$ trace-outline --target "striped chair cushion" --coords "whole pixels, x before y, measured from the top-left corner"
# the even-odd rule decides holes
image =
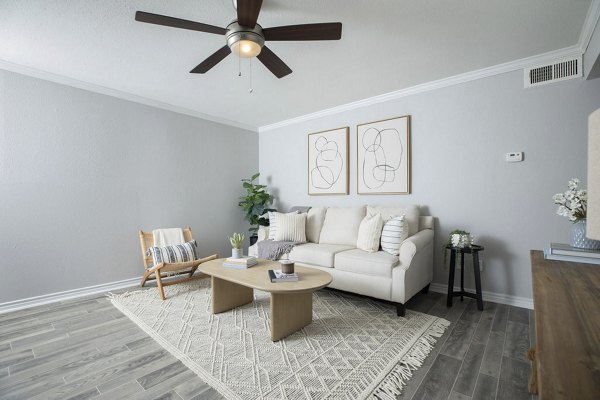
[[[146,254],[148,256],[152,256],[153,260],[153,265],[157,265],[161,263],[178,263],[192,261],[197,259],[196,249],[197,245],[196,241],[194,240],[182,244],[160,247],[149,247]]]
[[[276,216],[277,232],[275,238],[276,241],[289,241],[298,243],[302,243],[306,242],[306,219],[307,215],[306,213],[298,214],[297,213],[283,214],[278,213]]]
[[[399,255],[400,246],[404,240],[408,237],[408,228],[405,223],[405,215],[400,216],[394,216],[386,222],[383,228],[381,238],[381,246],[383,250],[393,255]]]

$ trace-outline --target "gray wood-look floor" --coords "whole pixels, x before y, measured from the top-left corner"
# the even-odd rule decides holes
[[[104,296],[61,302],[0,315],[0,399],[177,399],[221,399],[220,395],[148,336],[132,322],[115,309]],[[462,303],[457,298],[452,308],[446,308],[444,295],[432,292],[415,296],[406,306],[410,309],[446,318],[453,324],[439,340],[422,368],[415,372],[399,399],[529,399],[527,388],[530,365],[525,355],[534,336],[532,313],[526,309],[485,302],[484,312],[477,311],[475,301],[466,299]]]

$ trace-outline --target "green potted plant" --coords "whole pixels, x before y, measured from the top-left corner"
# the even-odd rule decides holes
[[[269,219],[261,217],[267,212],[276,210],[272,208],[267,208],[273,203],[273,196],[266,191],[266,185],[258,184],[256,181],[260,175],[260,173],[256,173],[249,179],[242,179],[242,185],[246,192],[245,196],[240,197],[239,205],[245,213],[245,220],[252,226],[249,230],[251,234],[250,239],[250,245],[253,245],[257,240],[257,233],[260,226],[269,226]]]
[[[229,238],[232,248],[232,258],[243,258],[243,244],[245,236],[241,233],[233,233],[233,235]]]

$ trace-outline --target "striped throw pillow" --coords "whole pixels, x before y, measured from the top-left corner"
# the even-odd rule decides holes
[[[306,243],[306,213],[298,214],[297,213],[283,214],[278,213],[276,216],[277,232],[275,238],[276,241],[288,241],[300,243]]]
[[[276,215],[279,214],[284,214],[277,212],[268,212],[269,224],[269,240],[276,240],[277,226]],[[292,211],[294,212],[287,213],[290,214],[298,214],[298,211]]]
[[[404,240],[408,237],[408,228],[405,223],[405,215],[400,216],[394,216],[386,222],[383,228],[381,238],[381,246],[383,250],[393,255],[399,255],[400,246]]]
[[[146,254],[148,256],[152,256],[154,265],[157,265],[161,263],[178,263],[192,261],[197,259],[196,250],[197,244],[195,240],[181,244],[162,247],[149,247]]]
[[[356,247],[361,250],[369,252],[376,252],[379,250],[381,234],[382,234],[383,220],[381,214],[378,213],[374,215],[368,215],[364,217],[359,226],[357,243]]]

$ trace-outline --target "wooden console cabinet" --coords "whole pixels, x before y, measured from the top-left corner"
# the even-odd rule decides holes
[[[541,251],[531,250],[533,296],[535,313],[535,325],[536,337],[534,361],[537,365],[537,389],[540,400],[553,399],[600,399],[600,265],[566,262],[545,259]]]

